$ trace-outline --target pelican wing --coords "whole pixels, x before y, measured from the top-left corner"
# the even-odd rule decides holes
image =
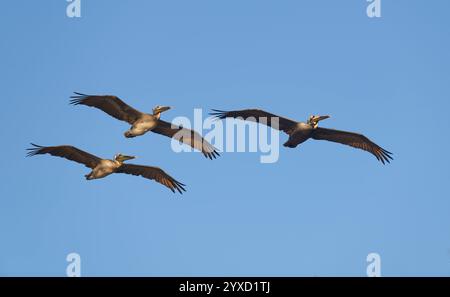
[[[148,179],[153,180],[169,188],[173,192],[177,191],[181,194],[183,194],[183,191],[186,191],[184,187],[185,185],[179,182],[170,176],[161,169],[157,167],[143,166],[131,164],[124,164],[115,172],[129,174],[137,176],[141,176]]]
[[[64,145],[63,146],[59,146],[45,147],[33,144],[33,148],[29,148],[27,156],[32,156],[44,154],[49,154],[53,156],[61,157],[79,163],[84,164],[85,166],[93,169],[100,163],[101,159],[95,156],[76,148],[76,147]]]
[[[161,120],[159,120],[157,126],[151,131],[175,139],[196,149],[202,152],[204,156],[210,159],[216,158],[220,155],[215,147],[208,142],[199,134],[195,131],[180,127]]]
[[[69,102],[73,105],[84,105],[97,108],[103,111],[113,117],[119,120],[128,122],[128,123],[132,124],[141,117],[142,113],[131,107],[124,102],[116,96],[108,95],[87,95],[75,92],[76,96],[71,96],[72,100]]]
[[[238,118],[243,120],[256,122],[264,124],[268,126],[279,130],[288,133],[292,127],[294,127],[298,122],[282,117],[281,117],[259,109],[251,109],[231,111],[227,111],[217,110],[213,109],[213,112],[209,114],[218,119],[233,118]],[[278,127],[272,126],[272,118],[278,118]]]
[[[392,153],[382,148],[373,142],[363,135],[355,133],[342,131],[331,129],[323,128],[319,127],[312,132],[312,138],[318,140],[325,140],[339,143],[351,146],[355,148],[361,149],[371,153],[380,161],[385,165],[385,162],[390,163],[390,160],[393,160]]]

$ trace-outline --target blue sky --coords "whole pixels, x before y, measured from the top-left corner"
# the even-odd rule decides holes
[[[64,276],[69,252],[81,254],[83,276],[365,276],[368,253],[380,253],[383,276],[450,276],[450,239],[449,142],[450,74],[450,1],[382,1],[382,19],[367,18],[365,0],[339,1],[235,1],[132,1],[82,0],[82,18],[70,20],[65,13],[67,3],[62,0],[45,1],[6,1],[0,5],[1,129],[3,159],[0,174],[0,276]],[[153,134],[130,140],[122,136],[128,126],[92,109],[67,104],[72,91],[118,95],[139,110],[150,111],[157,103],[175,107],[163,116],[167,121],[179,116],[193,117],[193,108],[235,109],[257,107],[301,121],[311,114],[332,114],[322,126],[361,132],[395,154],[395,162],[385,167],[369,154],[331,143],[309,141],[296,149],[282,149],[279,163],[261,165],[258,153],[224,153],[218,160],[210,161],[197,154],[171,152],[169,140]],[[107,159],[119,152],[140,156],[134,163],[160,166],[188,185],[188,192],[181,197],[146,179],[118,175],[87,183],[83,176],[88,170],[81,165],[48,156],[24,158],[29,141],[44,145],[71,144]]]

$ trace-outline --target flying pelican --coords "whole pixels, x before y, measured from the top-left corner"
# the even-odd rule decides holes
[[[210,159],[217,158],[219,155],[215,147],[202,138],[197,132],[171,124],[160,119],[162,113],[170,109],[168,106],[156,106],[153,110],[152,114],[143,113],[135,109],[128,105],[116,96],[108,95],[87,95],[75,92],[76,95],[72,96],[71,104],[76,105],[84,105],[97,108],[103,111],[116,119],[127,122],[132,125],[130,129],[124,133],[125,137],[130,138],[143,135],[150,131],[175,139],[196,149],[202,152],[204,156]]]
[[[48,154],[55,156],[60,157],[83,164],[87,167],[92,169],[92,171],[84,177],[88,180],[99,179],[114,173],[123,173],[137,176],[141,176],[148,179],[153,180],[167,187],[173,192],[177,191],[182,195],[185,190],[184,185],[165,173],[161,168],[129,164],[123,163],[128,160],[134,159],[137,157],[120,154],[115,155],[113,160],[103,159],[83,151],[75,147],[66,145],[46,147],[32,144],[33,148],[29,148],[27,156],[29,157],[37,155]]]
[[[320,121],[330,118],[328,115],[322,116],[314,115],[310,116],[306,123],[302,122],[298,122],[272,114],[262,110],[256,109],[251,109],[232,111],[213,110],[210,114],[218,119],[233,118],[261,123],[289,134],[289,139],[284,145],[285,147],[294,148],[300,144],[311,138],[317,140],[325,140],[340,143],[364,150],[374,155],[380,161],[384,164],[393,160],[392,153],[382,148],[363,135],[355,133],[336,130],[318,127]],[[272,127],[271,119],[278,118],[278,127]]]

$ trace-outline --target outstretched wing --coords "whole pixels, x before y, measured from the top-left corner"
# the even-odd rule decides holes
[[[312,138],[318,140],[325,140],[339,143],[351,146],[355,148],[361,149],[371,153],[380,161],[385,165],[385,162],[390,163],[390,160],[393,160],[392,153],[382,148],[373,142],[363,135],[355,133],[324,128],[319,127],[312,132]]]
[[[185,185],[179,182],[170,176],[161,169],[157,167],[143,166],[131,164],[124,164],[115,172],[129,174],[137,176],[141,176],[148,179],[153,180],[169,188],[173,192],[177,191],[181,194],[183,194],[183,191],[186,191],[184,187]]]
[[[168,137],[173,138],[198,150],[202,152],[204,156],[210,159],[216,158],[220,155],[215,147],[208,142],[199,134],[195,131],[180,127],[161,120],[159,120],[157,126],[151,131]]]
[[[259,109],[250,109],[231,111],[227,111],[217,110],[213,109],[211,115],[218,119],[233,118],[237,118],[248,121],[257,122],[279,130],[289,134],[290,129],[294,127],[298,122],[282,117],[281,117]],[[278,127],[272,126],[272,118],[278,118]]]
[[[79,163],[84,164],[85,166],[93,169],[100,163],[101,159],[93,155],[83,151],[75,147],[66,145],[60,146],[43,147],[32,143],[33,148],[29,148],[27,156],[32,156],[44,154],[49,154],[53,156],[61,157]]]
[[[141,117],[142,113],[131,107],[124,102],[116,96],[108,95],[87,95],[75,92],[76,96],[71,96],[72,100],[71,99],[70,104],[75,105],[84,105],[97,108],[103,111],[113,117],[119,120],[128,122],[128,123],[132,124]]]

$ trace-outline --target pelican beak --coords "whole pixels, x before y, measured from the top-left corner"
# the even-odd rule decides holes
[[[171,107],[167,106],[162,106],[157,109],[157,113],[161,113],[171,109]]]
[[[122,156],[121,157],[121,161],[125,161],[137,158],[134,156],[128,156],[124,155]]]
[[[326,116],[318,116],[314,119],[318,122],[319,122],[326,119],[330,118],[330,116],[328,115],[324,115]]]

